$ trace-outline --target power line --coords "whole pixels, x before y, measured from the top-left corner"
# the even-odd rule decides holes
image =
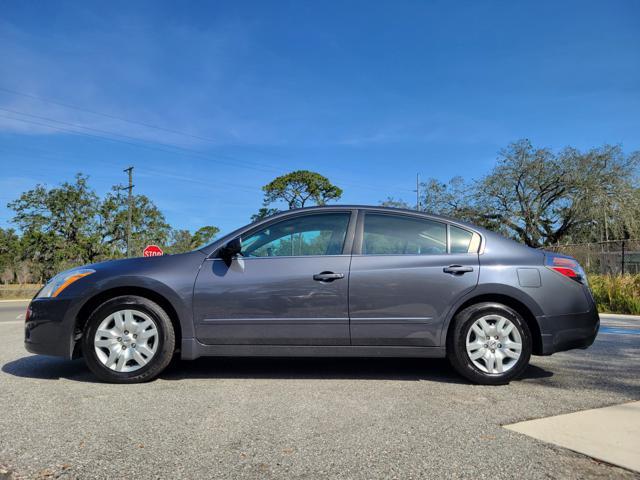
[[[148,128],[171,133],[204,141],[216,144],[220,141],[209,138],[197,135],[178,130],[165,127],[144,122],[138,120],[134,120],[83,107],[54,99],[48,98],[19,91],[0,86],[0,91],[14,95],[20,96],[55,105],[111,119],[145,127]]]
[[[55,100],[2,87],[0,87],[0,91],[40,101],[91,114],[136,125],[184,136],[209,142],[216,143],[216,141],[212,139],[180,131],[135,120],[132,120],[106,113]]]
[[[125,140],[89,133],[36,121],[24,119],[9,115],[0,115],[2,117],[28,124],[35,125],[79,136],[118,143],[175,155],[181,153],[175,151]],[[73,127],[96,131],[101,131],[101,130],[48,118],[6,109],[0,108],[0,111],[6,111],[20,115],[41,119],[50,122],[65,124]],[[223,157],[231,159],[229,161],[223,160],[218,160],[219,162],[251,170],[262,171],[268,173],[274,172],[279,173],[281,171],[271,168],[260,168],[249,165],[239,165],[232,161],[241,162],[231,157]],[[193,150],[180,147],[168,146],[180,150],[184,150],[187,155],[205,159],[206,160],[212,160],[209,155]],[[386,187],[381,186],[358,184],[341,181],[343,185],[374,190],[384,189]],[[124,136],[119,134],[112,134],[117,136]],[[106,133],[111,134],[111,131]]]
[[[265,168],[246,161],[240,160],[234,157],[216,154],[207,154],[196,150],[155,141],[144,140],[134,137],[109,131],[85,126],[73,123],[55,119],[4,108],[0,108],[1,111],[68,126],[68,127],[79,128],[90,131],[105,134],[110,136],[98,135],[41,123],[4,115],[4,117],[23,122],[46,127],[52,129],[105,140],[174,154],[181,152],[208,160],[215,156],[219,162],[229,164],[231,161],[234,166],[239,164],[245,168],[250,169],[268,172],[274,172],[279,171],[272,168]],[[148,145],[148,143],[152,143],[177,150],[178,152]],[[111,136],[123,138],[128,140],[122,140]],[[147,142],[145,143],[134,143],[136,142]]]
[[[205,180],[200,177],[194,177],[181,174],[177,174],[173,172],[145,166],[144,169],[144,174],[148,174],[151,176],[158,176],[167,178],[192,184],[198,184],[210,188],[217,191],[222,184]],[[67,156],[63,157],[55,155],[51,155],[48,150],[46,155],[29,153],[16,153],[0,145],[0,151],[8,152],[12,155],[16,155],[25,158],[39,158],[47,160],[65,161],[70,159]],[[253,188],[245,184],[232,183],[225,180],[223,184],[224,186],[255,193],[260,187]],[[119,167],[119,164],[101,161],[101,165]],[[44,174],[39,177],[46,180],[50,178]],[[30,174],[29,177],[37,177],[37,175]],[[96,178],[92,174],[91,178]]]
[[[0,91],[32,99],[99,116],[132,124],[138,125],[157,130],[176,134],[212,143],[217,143],[217,141],[209,138],[196,135],[181,131],[126,118],[102,112],[53,99],[26,93],[0,86]],[[51,121],[75,126],[78,128],[82,128],[140,141],[140,139],[112,132],[103,131],[83,126],[71,124],[59,120],[49,119]],[[345,185],[378,190],[384,187],[378,187],[371,184],[358,184],[342,181],[341,183]],[[205,155],[200,152],[186,148],[160,142],[154,142],[162,145],[193,152],[201,156]],[[242,161],[232,157],[219,155],[217,156],[237,162],[243,162],[251,166],[252,162]],[[14,111],[13,112],[38,118],[37,116],[20,112]],[[396,186],[394,190],[408,190],[404,187]],[[280,170],[270,169],[270,171],[276,172],[280,172]],[[265,168],[260,165],[262,171],[267,171]],[[45,117],[38,117],[44,120]]]

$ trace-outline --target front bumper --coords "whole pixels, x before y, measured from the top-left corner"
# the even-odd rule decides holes
[[[600,324],[599,316],[594,306],[590,311],[582,313],[550,316],[541,316],[537,317],[541,333],[542,345],[542,355],[550,355],[557,352],[578,348],[584,349],[589,347],[594,341],[597,335]]]
[[[41,299],[35,299],[31,302],[29,307],[31,311],[28,319],[25,323],[25,348],[31,353],[65,357],[71,359],[73,355],[73,348],[75,343],[74,332],[76,310],[73,299],[53,298],[45,298]]]

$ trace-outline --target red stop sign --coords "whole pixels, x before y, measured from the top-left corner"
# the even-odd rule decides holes
[[[143,257],[147,257],[162,256],[163,254],[163,250],[159,247],[156,245],[148,245],[143,251]]]

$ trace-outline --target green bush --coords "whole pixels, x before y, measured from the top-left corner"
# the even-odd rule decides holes
[[[599,311],[609,313],[629,314],[640,315],[640,274],[635,275],[612,276],[608,275],[590,275],[588,278],[591,289]]]

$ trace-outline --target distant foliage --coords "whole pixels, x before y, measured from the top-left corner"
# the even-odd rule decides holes
[[[626,238],[640,238],[640,193],[638,172],[640,157],[638,152],[626,156],[620,147],[607,145],[584,152],[568,147],[557,153],[545,148],[536,148],[527,140],[520,140],[509,145],[499,152],[496,166],[485,176],[473,182],[457,176],[445,183],[432,178],[421,184],[420,210],[453,217],[471,222],[509,236],[531,247],[549,246],[561,242],[581,243]],[[388,199],[382,205],[403,204],[402,200]]]
[[[278,177],[263,187],[264,197],[262,213],[267,214],[272,211],[267,208],[274,203],[282,202],[286,204],[289,209],[302,208],[309,204],[324,205],[329,201],[334,200],[338,200],[342,195],[342,189],[332,184],[329,179],[318,173],[306,170],[298,170]]]
[[[387,199],[381,202],[381,205],[386,207],[406,209],[410,209],[415,208],[415,206],[411,206],[406,202],[402,200],[398,199],[393,198],[395,197],[387,197]]]
[[[12,229],[0,229],[0,282],[5,283],[41,283],[60,271],[74,266],[93,263],[107,259],[120,258],[126,256],[128,211],[129,205],[128,194],[120,186],[116,186],[101,200],[89,185],[87,175],[77,174],[73,182],[65,182],[53,188],[37,185],[31,190],[25,192],[17,199],[9,203],[8,207],[14,211],[13,223],[18,227],[20,234]],[[216,226],[203,227],[192,235],[188,231],[173,231],[151,199],[143,195],[133,195],[132,202],[131,250],[136,255],[140,255],[145,245],[153,243],[163,246],[172,253],[191,250],[208,242],[219,232]],[[189,239],[184,240],[185,232]]]
[[[172,230],[170,246],[167,248],[167,252],[172,254],[192,251],[211,243],[219,232],[219,228],[214,226],[207,226],[199,228],[193,235],[187,230]]]
[[[98,231],[102,244],[110,257],[120,257],[126,253],[127,237],[128,205],[128,193],[120,186],[114,186],[111,192],[106,195],[99,208],[100,225]],[[166,245],[170,237],[171,229],[164,216],[151,200],[145,195],[133,195],[131,243],[131,252],[139,255],[146,245],[154,243],[160,245]]]
[[[26,265],[22,260],[22,244],[21,239],[13,229],[0,229],[0,282],[5,283],[13,283],[17,282],[24,283],[29,279],[24,278],[22,270]]]
[[[255,214],[251,216],[251,221],[254,222],[258,221],[276,214],[280,212],[280,210],[276,208],[273,208],[263,207],[259,209],[258,213]]]
[[[637,219],[632,215],[618,215],[621,205],[629,201],[624,210],[639,212],[637,201],[633,201],[634,183],[640,158],[637,154],[625,156],[619,147],[607,146],[582,152],[572,148],[567,148],[556,154],[547,149],[535,149],[527,139],[510,145],[500,153],[497,165],[491,173],[479,182],[475,192],[481,214],[485,218],[500,222],[512,235],[525,244],[535,247],[553,244],[563,240],[583,241],[590,240],[605,229],[613,235],[640,234]]]

